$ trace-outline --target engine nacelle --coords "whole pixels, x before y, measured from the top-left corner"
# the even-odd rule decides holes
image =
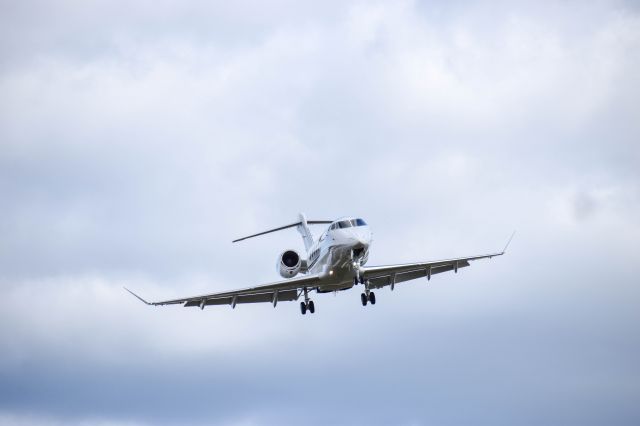
[[[286,250],[279,256],[278,261],[278,266],[277,268],[280,275],[284,278],[292,278],[300,272],[302,264],[302,260],[300,256],[296,251],[292,250]]]

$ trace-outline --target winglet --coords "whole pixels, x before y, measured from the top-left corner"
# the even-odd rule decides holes
[[[514,230],[507,243],[501,253],[502,254],[504,254],[506,251],[512,240],[516,233],[516,231]]]
[[[125,287],[123,287],[125,290],[147,305],[152,305],[152,304],[148,302],[130,290]]]

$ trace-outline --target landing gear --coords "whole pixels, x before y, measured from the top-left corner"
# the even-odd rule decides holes
[[[315,305],[314,303],[311,299],[308,303],[302,302],[300,304],[300,310],[302,315],[305,315],[307,311],[311,314],[315,313]]]
[[[371,305],[375,305],[376,301],[375,294],[374,292],[368,292],[368,294],[364,293],[361,293],[361,302],[363,306],[366,306],[369,301],[371,303]]]
[[[355,275],[354,278],[354,286],[361,284],[365,284],[365,280],[364,278],[361,264],[362,262],[361,254],[363,249],[351,250],[352,269]]]
[[[316,313],[315,312],[315,305],[313,301],[309,299],[307,288],[304,288],[304,293],[305,301],[300,303],[300,310],[302,315],[305,315],[307,311],[308,310],[310,314]]]

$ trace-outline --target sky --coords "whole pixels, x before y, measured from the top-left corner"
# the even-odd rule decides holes
[[[451,1],[200,2],[167,1],[1,2],[0,12],[0,425],[77,426],[348,424],[447,425],[636,425],[640,423],[640,118],[640,9],[634,1]],[[232,245],[233,238],[293,222],[300,211],[316,221],[351,215],[365,218],[375,234],[368,264],[377,265],[472,255],[500,250],[514,229],[518,232],[505,256],[473,263],[470,268],[377,291],[377,305],[361,307],[358,290],[315,296],[316,314],[301,316],[297,303],[210,307],[202,311],[175,306],[148,308],[121,289],[125,285],[152,301],[277,281],[276,260],[283,249],[304,249],[299,235],[292,230]]]

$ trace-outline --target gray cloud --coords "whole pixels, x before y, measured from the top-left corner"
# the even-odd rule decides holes
[[[638,412],[637,257],[640,205],[637,103],[640,29],[637,9],[619,2],[538,4],[525,2],[480,4],[423,2],[234,4],[94,3],[23,4],[1,6],[0,131],[0,287],[4,293],[0,324],[0,424],[279,424],[303,421],[313,424],[637,424]],[[154,299],[235,287],[275,280],[274,263],[280,249],[302,247],[296,233],[284,233],[234,246],[228,241],[241,234],[290,221],[299,210],[320,219],[358,213],[373,225],[375,243],[370,262],[377,264],[462,255],[501,248],[512,229],[519,229],[508,255],[431,282],[412,282],[381,294],[375,309],[362,310],[356,293],[318,296],[318,315],[301,318],[295,304],[198,311],[178,308],[147,309],[121,290],[123,283]]]

